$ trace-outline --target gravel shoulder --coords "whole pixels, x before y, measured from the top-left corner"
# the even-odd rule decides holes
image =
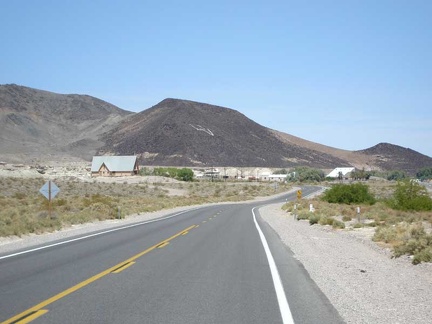
[[[347,323],[432,323],[432,264],[422,264],[414,266],[409,258],[392,259],[389,250],[380,247],[370,240],[370,232],[359,230],[346,231],[342,230],[335,230],[328,226],[311,225],[306,221],[297,221],[288,213],[281,209],[282,204],[273,204],[260,208],[260,215],[278,234],[283,242],[290,248],[294,255],[304,266],[312,278],[336,308]]]

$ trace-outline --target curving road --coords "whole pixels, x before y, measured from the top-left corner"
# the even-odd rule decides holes
[[[226,204],[193,209],[154,221],[139,223],[134,225],[57,242],[28,251],[17,251],[12,254],[0,255],[0,322],[5,323],[233,323],[342,323],[340,316],[287,247],[283,245],[277,235],[259,216],[259,205],[295,199],[295,192],[279,198],[260,203]],[[303,187],[303,197],[319,189],[315,187]]]

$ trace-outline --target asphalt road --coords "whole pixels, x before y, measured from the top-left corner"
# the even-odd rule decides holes
[[[188,211],[167,219],[116,230],[63,244],[55,245],[31,252],[10,256],[0,254],[0,321],[6,323],[147,323],[342,323],[340,316],[309,276],[303,267],[292,255],[291,251],[283,245],[277,235],[259,216],[259,206],[266,204],[295,199],[295,193],[272,201],[204,207]],[[304,187],[303,196],[314,191],[315,187]]]

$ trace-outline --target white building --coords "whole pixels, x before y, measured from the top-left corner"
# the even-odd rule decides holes
[[[355,170],[355,168],[353,167],[340,167],[336,168],[327,175],[326,177],[334,178],[338,178],[341,171],[342,175],[343,176],[344,176],[351,172]]]

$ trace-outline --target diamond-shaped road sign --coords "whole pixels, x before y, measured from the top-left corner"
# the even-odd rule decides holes
[[[40,189],[39,192],[43,195],[49,200],[55,197],[60,191],[60,190],[55,183],[51,181],[47,181]]]

